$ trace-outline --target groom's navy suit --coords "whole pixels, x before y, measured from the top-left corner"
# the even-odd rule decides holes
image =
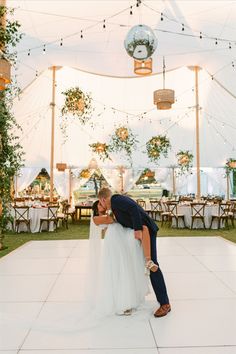
[[[136,230],[142,230],[142,225],[146,225],[149,231],[151,244],[151,258],[153,262],[158,264],[157,260],[156,243],[156,235],[158,230],[158,226],[156,224],[142,208],[134,201],[130,198],[126,196],[116,194],[111,197],[111,208],[113,212],[118,223],[126,227]],[[166,287],[163,275],[159,267],[157,272],[150,272],[150,277],[153,288],[158,302],[162,305],[169,303]]]

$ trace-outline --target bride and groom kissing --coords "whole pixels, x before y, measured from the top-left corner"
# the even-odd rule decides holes
[[[99,192],[98,199],[93,206],[93,217],[91,221],[91,230],[93,225],[101,231],[101,228],[106,229],[104,238],[101,281],[99,295],[97,292],[98,302],[105,312],[108,314],[114,313],[119,314],[130,315],[134,309],[138,308],[144,300],[144,298],[148,291],[147,277],[144,270],[145,266],[148,271],[146,273],[150,275],[151,282],[156,298],[160,305],[153,315],[156,317],[162,317],[168,314],[171,310],[171,308],[163,275],[157,261],[156,238],[158,227],[145,211],[133,200],[126,196],[117,194],[112,195],[110,188],[102,188]]]

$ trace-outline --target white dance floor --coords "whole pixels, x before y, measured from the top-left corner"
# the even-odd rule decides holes
[[[83,283],[88,269],[88,240],[42,241],[31,241],[0,260],[0,354],[116,354],[236,354],[236,245],[218,237],[184,237],[168,238],[157,238],[160,264],[165,277],[172,306],[172,312],[163,318],[154,318],[152,314],[157,307],[153,293],[148,296],[145,305],[130,317],[118,316],[107,318],[100,322],[89,323],[86,313],[86,301]]]

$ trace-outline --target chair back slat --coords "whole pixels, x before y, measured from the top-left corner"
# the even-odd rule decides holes
[[[49,220],[53,220],[57,219],[57,215],[59,207],[59,205],[49,205],[48,208],[48,218]]]
[[[178,202],[176,201],[168,201],[170,202],[166,202],[167,210],[170,214],[170,216],[176,216],[177,214],[177,210]]]
[[[138,205],[145,209],[146,207],[146,201],[141,199],[137,199],[136,201]]]
[[[16,206],[14,207],[15,215],[15,220],[16,220],[20,221],[18,220],[27,221],[29,218],[29,207],[27,206]]]
[[[204,217],[205,215],[205,208],[206,204],[205,202],[199,203],[201,202],[197,203],[197,202],[195,203],[190,203],[191,209],[191,216],[194,217]]]
[[[151,211],[161,211],[162,208],[161,203],[159,200],[150,200]]]

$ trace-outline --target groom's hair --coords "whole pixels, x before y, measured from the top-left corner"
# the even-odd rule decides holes
[[[107,198],[111,196],[112,195],[112,191],[108,188],[103,188],[99,191],[98,196],[99,200],[101,198]]]
[[[98,206],[99,200],[98,200],[94,202],[92,206],[93,216],[99,216]]]

